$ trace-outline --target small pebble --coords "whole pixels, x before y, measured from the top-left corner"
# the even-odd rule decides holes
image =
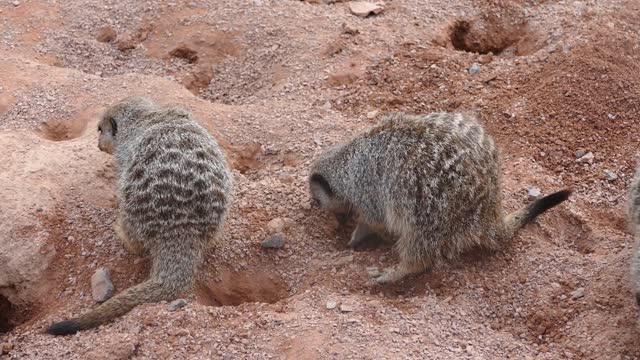
[[[607,181],[612,182],[616,180],[617,180],[618,176],[616,174],[609,170],[604,170],[604,176]]]
[[[378,110],[374,110],[367,113],[367,119],[371,120],[375,118],[378,114],[379,112]]]
[[[579,288],[578,288],[570,294],[572,299],[575,300],[576,300],[585,296],[584,295],[585,289],[581,287]]]
[[[344,256],[337,259],[333,262],[333,265],[336,266],[340,266],[345,265],[352,262],[354,258],[353,255],[347,255],[349,256]]]
[[[588,152],[577,160],[578,163],[585,163],[592,164],[594,159],[594,155],[592,152]]]
[[[91,279],[92,293],[92,297],[96,302],[101,303],[107,300],[113,296],[114,290],[113,284],[110,280],[109,275],[109,270],[106,268],[98,268],[95,272]]]
[[[168,334],[172,336],[179,337],[189,335],[189,330],[182,328],[173,328],[173,327],[168,329]]]
[[[539,188],[535,187],[532,187],[528,189],[528,194],[527,196],[529,201],[533,201],[538,199],[541,195],[541,191]]]
[[[365,1],[350,1],[349,6],[351,13],[357,16],[362,17],[366,17],[370,15],[376,15],[380,13],[384,10],[384,2],[373,3]]]
[[[168,311],[172,312],[183,307],[187,305],[187,301],[184,299],[178,299],[173,301],[167,306]]]
[[[340,311],[343,312],[352,312],[354,311],[353,306],[346,304],[344,304],[344,303],[340,305]]]
[[[345,23],[343,23],[342,26],[342,31],[344,34],[355,35],[359,34],[360,33],[358,29],[349,25]]]
[[[483,54],[478,57],[478,62],[481,64],[487,64],[491,62],[493,58],[494,57],[490,54]]]
[[[267,231],[271,234],[281,233],[284,229],[285,227],[285,223],[283,219],[281,218],[275,218],[270,221],[267,225]]]
[[[473,63],[469,69],[469,74],[471,75],[475,75],[479,73],[481,69],[480,66],[481,65],[477,63]]]
[[[587,152],[587,151],[583,149],[578,149],[580,150],[577,150],[575,155],[577,160],[578,159],[579,159],[584,156]]]
[[[283,247],[285,243],[285,236],[281,233],[278,233],[271,235],[264,240],[262,241],[261,246],[264,248],[268,248],[279,249]]]
[[[20,2],[18,1],[14,1],[12,4],[17,7],[18,6],[20,5]]]
[[[334,300],[328,300],[326,304],[326,309],[331,310],[337,307],[337,302]]]

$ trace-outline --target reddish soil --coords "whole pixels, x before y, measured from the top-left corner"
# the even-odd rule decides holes
[[[348,2],[281,0],[186,2],[113,0],[107,3],[85,1],[3,0],[0,9],[0,175],[0,357],[10,359],[174,359],[564,359],[640,359],[638,312],[629,285],[629,264],[633,243],[624,214],[625,191],[636,164],[640,126],[640,3],[633,0],[536,1],[520,0],[388,0],[382,13],[362,19],[349,13]],[[472,253],[447,266],[384,287],[368,281],[366,267],[392,265],[398,260],[388,245],[381,244],[356,252],[345,247],[351,227],[338,227],[333,217],[311,208],[306,183],[308,164],[323,149],[375,124],[388,111],[423,113],[442,110],[475,113],[503,150],[505,207],[512,210],[526,205],[527,188],[536,186],[546,194],[565,187],[575,189],[571,200],[539,218],[496,253]],[[233,168],[236,185],[233,207],[221,242],[207,254],[194,290],[183,294],[188,306],[170,313],[166,303],[141,305],[112,323],[62,339],[42,333],[46,326],[97,305],[91,299],[90,278],[97,267],[108,267],[117,292],[142,281],[148,276],[149,259],[132,257],[121,248],[111,227],[115,219],[115,170],[112,158],[98,150],[95,127],[103,109],[121,97],[145,94],[163,104],[184,106],[219,140]],[[282,218],[285,246],[280,249],[263,249],[259,244],[273,232],[268,223]],[[577,159],[590,151],[595,156],[590,163]],[[605,169],[617,177],[607,180]]]

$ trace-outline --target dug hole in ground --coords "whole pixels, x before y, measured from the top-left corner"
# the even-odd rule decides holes
[[[389,0],[369,14],[354,14],[349,1],[260,0],[176,1],[0,0],[0,315],[0,357],[11,359],[156,359],[161,358],[194,359],[639,359],[638,313],[628,278],[633,239],[628,231],[624,211],[625,192],[635,168],[640,126],[640,3],[633,0],[588,1],[462,0]],[[365,268],[392,266],[398,259],[387,245],[353,252],[346,245],[350,233],[329,216],[310,207],[306,181],[309,162],[324,149],[376,124],[387,111],[423,113],[439,110],[475,113],[503,150],[504,204],[509,211],[524,206],[533,187],[545,195],[568,186],[574,190],[571,200],[541,216],[495,254],[468,255],[440,269],[388,286],[371,285]],[[195,290],[182,295],[188,305],[170,312],[166,303],[141,305],[112,323],[66,338],[43,334],[47,325],[94,308],[90,279],[97,268],[108,268],[116,293],[146,279],[150,262],[124,253],[115,236],[115,171],[113,159],[97,148],[96,124],[105,107],[128,95],[150,95],[161,104],[185,106],[220,142],[234,170],[236,194],[222,242],[206,256]],[[281,248],[263,248],[262,242],[278,231],[285,240]]]

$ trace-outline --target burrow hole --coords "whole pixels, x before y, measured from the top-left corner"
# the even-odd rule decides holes
[[[514,55],[519,56],[528,55],[536,51],[540,46],[537,37],[529,31],[527,25],[523,23],[519,24],[511,24],[507,25],[491,21],[481,24],[464,20],[458,20],[448,27],[448,37],[454,49],[471,53],[499,55],[508,50],[512,50]]]

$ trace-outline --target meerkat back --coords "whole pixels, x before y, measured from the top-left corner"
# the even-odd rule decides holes
[[[188,112],[176,108],[160,109],[146,98],[129,98],[109,108],[99,125],[99,149],[115,155],[118,174],[117,198],[118,206],[114,231],[126,249],[134,255],[148,254],[153,261],[149,280],[125,290],[87,313],[73,319],[54,324],[46,330],[53,335],[65,335],[100,325],[126,313],[139,304],[173,299],[193,284],[195,273],[202,260],[205,249],[221,235],[232,196],[232,177],[223,154],[214,138],[192,118]]]
[[[441,262],[455,258],[462,252],[476,246],[495,248],[502,240],[510,238],[519,228],[547,210],[566,200],[571,191],[561,191],[540,199],[532,204],[505,217],[502,210],[500,191],[500,156],[492,138],[473,117],[459,113],[436,113],[425,115],[408,115],[395,113],[385,116],[380,124],[321,154],[312,164],[309,179],[310,191],[315,203],[332,212],[341,220],[353,214],[358,215],[358,225],[352,234],[350,245],[355,246],[368,235],[390,233],[396,237],[395,248],[400,256],[400,265],[373,275],[378,283],[394,282],[409,274],[420,272]]]

